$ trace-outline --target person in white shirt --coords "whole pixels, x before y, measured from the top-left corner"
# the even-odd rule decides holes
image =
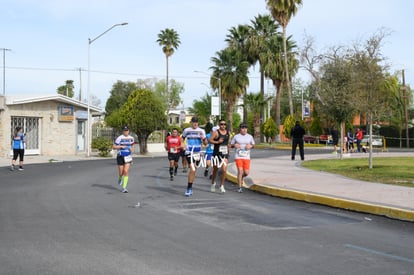
[[[254,148],[255,142],[253,136],[247,133],[247,126],[245,123],[241,123],[239,128],[240,132],[234,136],[231,142],[231,147],[236,149],[235,154],[235,161],[238,173],[237,176],[239,189],[238,190],[239,194],[243,192],[242,186],[243,184],[243,178],[249,174],[250,170],[250,149]]]

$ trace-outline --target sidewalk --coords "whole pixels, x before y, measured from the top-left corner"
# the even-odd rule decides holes
[[[373,183],[351,179],[338,175],[310,170],[306,168],[301,167],[301,161],[292,161],[289,156],[276,157],[264,159],[252,159],[250,175],[245,178],[244,185],[251,190],[278,197],[291,199],[324,205],[339,208],[377,215],[385,216],[396,219],[408,221],[414,221],[414,188],[377,183]],[[414,153],[397,153],[382,152],[373,154],[375,166],[375,157],[383,157],[408,156],[413,157]],[[227,179],[233,183],[237,183],[237,171],[234,163],[230,163],[228,170]],[[326,154],[322,155],[306,155],[304,159],[308,160],[326,158],[336,159],[340,155]],[[363,157],[368,158],[368,154],[352,154],[346,157]]]

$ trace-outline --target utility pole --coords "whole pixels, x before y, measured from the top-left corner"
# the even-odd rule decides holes
[[[3,96],[5,96],[5,52],[7,51],[11,51],[11,49],[4,48],[0,48],[1,51],[2,49],[3,53]]]
[[[80,67],[76,69],[80,70],[79,71],[79,76],[80,80],[79,85],[79,96],[78,98],[79,102],[82,102],[82,68]]]

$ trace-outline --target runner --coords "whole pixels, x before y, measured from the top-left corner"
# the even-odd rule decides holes
[[[206,165],[204,173],[204,177],[207,177],[208,175],[209,169],[211,165],[211,160],[213,153],[214,145],[209,142],[206,147],[205,152],[205,157]],[[206,137],[206,138],[208,142],[212,132],[212,124],[209,122],[208,122],[205,127]],[[213,175],[210,175],[210,180],[212,176]]]
[[[181,140],[178,134],[178,129],[173,127],[171,135],[167,136],[167,137],[164,144],[165,148],[168,152],[169,168],[170,180],[173,181],[175,175],[176,176],[177,175],[178,163],[180,155],[181,141]]]
[[[19,166],[18,171],[23,171],[24,170],[23,165],[24,158],[25,144],[25,135],[23,132],[22,128],[18,126],[15,130],[12,139],[13,152],[13,156],[10,170],[13,171],[15,168],[15,164],[18,157],[19,157]]]
[[[200,155],[202,144],[207,145],[206,135],[204,130],[198,126],[198,118],[194,116],[191,120],[192,126],[185,129],[182,134],[182,138],[181,142],[182,144],[182,148],[185,148],[185,153],[188,165],[189,165],[188,182],[187,188],[185,194],[187,197],[193,195],[192,187],[196,172],[197,167],[200,163],[201,159],[201,155]],[[186,141],[186,145],[184,147],[184,141]]]
[[[209,140],[210,143],[214,144],[213,157],[212,161],[213,163],[213,169],[211,187],[211,192],[215,192],[217,171],[221,167],[220,189],[220,193],[225,193],[226,191],[224,187],[224,182],[226,177],[228,160],[229,155],[230,143],[229,145],[230,134],[226,127],[226,123],[224,120],[220,120],[219,125],[219,129],[213,132]]]
[[[254,147],[255,143],[253,137],[247,133],[247,126],[245,123],[241,123],[239,128],[240,132],[234,136],[231,142],[231,147],[236,149],[235,154],[235,161],[238,172],[237,176],[239,189],[238,190],[239,194],[243,192],[242,186],[243,182],[243,178],[249,174],[250,168],[250,150]]]
[[[118,136],[114,143],[113,148],[118,150],[117,158],[118,170],[118,184],[123,186],[122,193],[128,193],[127,186],[128,185],[129,171],[132,161],[132,157],[131,153],[133,152],[135,144],[133,137],[129,135],[129,128],[126,126],[124,126],[122,135]]]

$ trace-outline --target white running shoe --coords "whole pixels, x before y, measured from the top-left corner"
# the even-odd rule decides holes
[[[211,184],[211,189],[210,190],[211,192],[215,192],[216,183],[214,182],[215,183]]]
[[[241,187],[236,191],[239,193],[243,193],[243,189]]]
[[[122,193],[128,193],[128,191],[125,187],[122,191]]]
[[[221,185],[220,188],[220,193],[225,193],[226,191],[223,185]]]

